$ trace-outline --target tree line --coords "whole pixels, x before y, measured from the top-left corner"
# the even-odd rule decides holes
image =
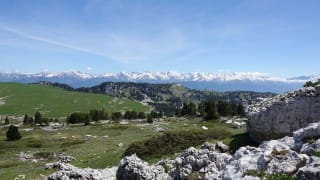
[[[221,115],[222,116],[239,116],[244,117],[245,115],[244,107],[241,103],[237,104],[229,102],[223,101],[208,100],[203,102],[202,102],[197,105],[196,104],[192,102],[188,103],[183,103],[182,107],[176,110],[176,116],[181,117],[185,116],[192,117],[198,116],[203,118],[205,120],[212,120],[219,119]]]
[[[23,124],[26,125],[32,125],[30,126],[37,125],[43,125],[47,126],[49,123],[50,122],[56,122],[60,121],[58,119],[48,118],[42,117],[41,113],[38,111],[33,115],[35,116],[30,116],[27,114],[24,115]]]
[[[119,112],[113,112],[110,114],[102,109],[103,110],[91,110],[89,113],[75,112],[69,115],[67,119],[67,123],[73,124],[78,123],[83,123],[87,126],[91,121],[108,120],[118,121],[124,119],[130,120],[143,119],[147,119],[148,122],[153,122],[153,118],[162,118],[163,114],[160,112],[151,111],[150,113],[139,112],[133,111],[126,111],[125,113]]]

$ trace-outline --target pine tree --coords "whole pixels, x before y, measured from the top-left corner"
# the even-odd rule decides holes
[[[31,123],[30,124],[30,119],[26,113],[24,116],[23,125],[30,125]]]
[[[40,112],[37,111],[34,116],[35,116],[35,124],[41,124],[42,120],[41,122],[41,116]]]
[[[5,121],[5,125],[8,125],[10,123],[8,117],[9,116],[6,116]]]
[[[152,115],[148,114],[147,117],[147,123],[148,123],[152,124],[153,122],[153,120]]]
[[[11,125],[8,130],[6,134],[8,142],[9,141],[14,141],[22,138],[21,137],[21,136],[18,130],[18,127]]]
[[[204,120],[215,120],[219,118],[218,113],[217,115],[217,111],[216,102],[214,100],[210,100],[210,101],[205,102],[204,107],[205,115]]]

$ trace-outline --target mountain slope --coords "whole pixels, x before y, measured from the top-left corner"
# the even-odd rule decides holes
[[[76,71],[74,72],[51,73],[46,72],[30,74],[16,73],[0,73],[0,82],[13,82],[32,83],[42,81],[48,81],[68,84],[75,88],[82,87],[89,87],[105,82],[133,82],[156,83],[178,83],[190,88],[202,90],[206,89],[218,91],[231,91],[240,90],[249,91],[270,92],[281,93],[299,88],[306,82],[304,81],[314,80],[320,77],[319,75],[313,76],[303,76],[295,78],[282,78],[270,76],[269,74],[254,72],[242,72],[220,73],[184,73],[162,72],[137,72],[112,74],[112,73],[96,75],[87,74]]]
[[[103,108],[108,112],[125,110],[148,111],[148,107],[140,103],[125,99],[114,98],[109,96],[94,94],[67,91],[50,86],[40,85],[28,85],[16,83],[0,83],[0,114],[4,115],[19,115],[27,113],[33,115],[37,111],[39,111],[47,117],[57,117],[66,116],[70,113],[76,111],[87,112],[92,109],[99,109]]]
[[[236,103],[241,103],[246,104],[258,97],[271,97],[275,95],[274,93],[264,93],[244,91],[225,92],[205,91],[190,89],[181,85],[177,84],[157,84],[125,82],[106,82],[99,85],[91,87],[85,88],[81,88],[75,89],[76,91],[101,94],[117,97],[125,97],[134,100],[146,103],[154,107],[159,111],[163,111],[167,114],[172,114],[175,110],[177,108],[181,107],[184,102],[192,102],[197,103],[211,99],[229,101]]]

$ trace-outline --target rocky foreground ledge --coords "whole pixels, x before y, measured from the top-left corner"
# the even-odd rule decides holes
[[[298,179],[316,180],[320,179],[320,158],[313,155],[320,151],[320,122],[310,125],[293,133],[293,137],[285,137],[281,139],[263,142],[259,147],[241,147],[233,156],[227,153],[228,147],[220,142],[214,144],[208,143],[204,143],[199,150],[193,147],[188,148],[178,157],[174,160],[163,160],[154,165],[150,165],[139,158],[136,155],[128,156],[122,159],[118,167],[103,169],[77,168],[70,164],[68,160],[60,160],[59,162],[47,164],[45,168],[58,168],[59,171],[48,176],[47,179],[52,180],[86,179],[99,180],[109,180],[114,179],[125,180],[129,179],[140,180],[161,180],[186,179],[191,177],[210,180],[217,179],[261,179],[256,176],[266,176],[279,173],[284,173],[294,176]]]
[[[259,98],[258,101],[247,107],[247,111],[248,119],[247,128],[251,138],[256,141],[260,142],[268,140],[281,138],[285,136],[291,136],[294,131],[301,128],[306,127],[310,123],[319,121],[320,113],[320,85],[314,87],[306,87],[299,90],[276,96],[272,98]]]

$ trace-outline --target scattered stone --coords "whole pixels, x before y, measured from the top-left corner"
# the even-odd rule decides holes
[[[121,147],[125,144],[121,143],[120,143],[116,146]]]
[[[208,130],[209,129],[205,126],[202,126],[203,131],[204,130]]]
[[[34,159],[33,154],[34,153],[28,152],[19,152],[21,153],[17,154],[19,156],[19,160],[23,162],[30,161],[32,161]]]
[[[66,155],[60,155],[58,156],[59,162],[64,163],[69,163],[74,160],[76,159],[72,156]]]
[[[220,142],[213,144],[207,142],[203,144],[199,150],[193,147],[186,149],[174,160],[162,160],[154,165],[150,165],[140,159],[135,155],[128,156],[123,158],[120,163],[116,173],[108,169],[97,170],[91,169],[80,169],[68,164],[68,161],[60,161],[55,163],[47,164],[45,168],[57,168],[61,170],[49,176],[48,179],[71,179],[75,177],[78,179],[116,179],[159,180],[188,179],[192,176],[196,177],[201,174],[201,177],[207,180],[234,179],[246,179],[250,180],[261,179],[253,176],[257,175],[248,172],[262,172],[266,174],[285,173],[295,176],[299,179],[320,179],[320,158],[304,154],[300,152],[307,148],[306,142],[312,137],[316,142],[320,141],[320,133],[317,129],[319,124],[315,123],[294,133],[295,137],[285,137],[281,139],[263,142],[259,147],[249,147],[251,146],[242,147],[232,156],[226,153],[229,147]]]
[[[153,131],[156,132],[165,132],[166,130],[166,129],[159,127],[155,126],[154,128],[153,126]]]
[[[25,179],[26,176],[23,174],[22,175],[18,175],[18,176],[13,179],[15,180],[20,180]]]

